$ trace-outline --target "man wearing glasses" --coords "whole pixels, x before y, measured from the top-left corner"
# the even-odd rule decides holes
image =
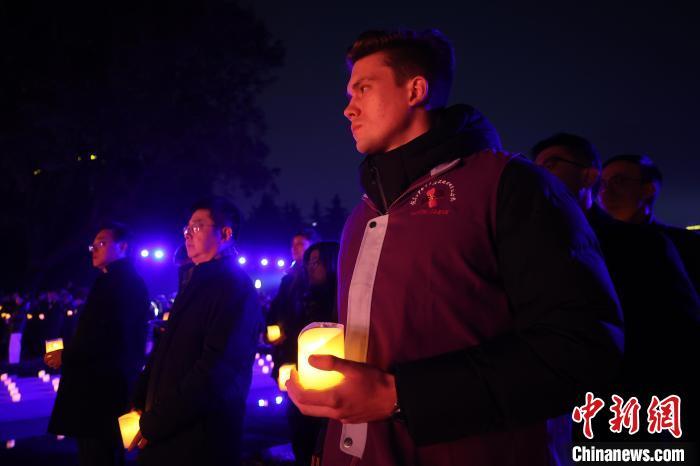
[[[598,200],[602,208],[615,219],[624,223],[647,225],[669,237],[678,250],[689,276],[697,291],[700,295],[700,236],[694,232],[659,222],[654,215],[654,207],[663,183],[662,173],[650,157],[644,155],[624,154],[612,157],[603,164],[602,175],[602,184]]]
[[[62,369],[62,376],[48,430],[54,434],[76,437],[80,465],[116,465],[125,463],[117,418],[129,410],[131,392],[143,364],[149,305],[148,293],[144,282],[134,269],[129,259],[129,234],[125,226],[117,223],[111,223],[101,227],[90,247],[93,266],[102,272],[91,289],[84,310],[80,315],[75,335],[64,349],[47,353],[44,359],[49,368]]]
[[[594,146],[584,138],[573,134],[559,133],[536,144],[531,151],[536,164],[544,168],[562,181],[577,200],[597,236],[612,279],[621,302],[625,327],[625,351],[621,373],[614,383],[615,391],[623,390],[631,395],[647,399],[653,394],[666,391],[681,394],[684,403],[690,401],[690,407],[696,401],[689,398],[695,391],[691,387],[694,378],[688,374],[687,367],[692,367],[698,333],[700,302],[677,250],[672,241],[656,229],[629,221],[636,216],[649,216],[656,190],[650,177],[649,185],[645,189],[641,170],[626,158],[612,159],[604,165],[602,179],[600,157]],[[608,213],[593,203],[601,184],[600,199]],[[608,432],[604,420],[596,432]]]
[[[130,448],[139,447],[139,464],[149,465],[238,464],[246,399],[251,381],[253,360],[258,333],[262,321],[257,294],[250,279],[235,262],[235,245],[240,227],[240,216],[236,208],[223,198],[215,197],[200,201],[192,207],[189,221],[183,232],[188,256],[194,264],[190,277],[180,290],[171,310],[167,329],[160,339],[141,377],[134,399],[135,407],[142,411],[140,430]]]

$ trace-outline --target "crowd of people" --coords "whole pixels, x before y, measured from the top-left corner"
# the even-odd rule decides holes
[[[93,265],[103,272],[81,303],[77,328],[64,350],[45,354],[46,365],[64,371],[49,430],[78,438],[81,464],[121,464],[123,457],[116,417],[133,408],[140,413],[140,430],[132,443],[142,464],[237,464],[254,352],[264,323],[279,326],[281,336],[272,341],[276,372],[285,363],[298,363],[296,342],[301,328],[312,322],[339,322],[345,325],[345,359],[320,354],[308,358],[312,367],[343,373],[342,383],[324,390],[304,389],[295,370],[286,384],[292,402],[286,411],[298,465],[462,465],[533,465],[570,464],[571,408],[587,391],[612,392],[643,398],[674,393],[683,397],[686,437],[695,435],[697,384],[692,375],[700,314],[699,283],[700,241],[693,232],[658,222],[653,212],[663,184],[661,172],[649,156],[625,154],[603,160],[593,144],[582,136],[560,132],[533,145],[530,159],[503,151],[498,133],[482,113],[467,105],[446,106],[453,79],[453,54],[450,42],[438,31],[367,31],[348,50],[347,116],[358,151],[366,155],[359,169],[364,198],[348,217],[340,243],[317,241],[312,232],[301,232],[292,239],[293,266],[265,313],[251,280],[234,260],[241,220],[237,209],[223,198],[207,198],[195,204],[183,233],[186,242],[179,265],[179,288],[166,325],[146,362],[143,351],[149,302],[145,287],[128,260],[129,232],[119,223],[101,227],[91,246]],[[27,304],[15,296],[13,315]]]
[[[65,341],[69,341],[75,330],[78,316],[83,307],[87,293],[85,289],[72,287],[45,291],[36,294],[16,292],[0,297],[0,361],[14,363],[43,357],[46,340],[61,338]]]

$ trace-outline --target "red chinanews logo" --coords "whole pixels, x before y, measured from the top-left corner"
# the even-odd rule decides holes
[[[670,395],[663,399],[653,395],[647,409],[647,431],[650,435],[668,431],[676,438],[680,438],[682,434],[681,421],[681,398],[677,395]],[[629,435],[635,435],[640,429],[639,413],[642,407],[637,397],[631,397],[628,401],[613,393],[612,397],[613,403],[609,409],[614,415],[608,422],[610,432],[619,433],[626,429]],[[591,392],[587,392],[584,405],[575,407],[572,413],[572,421],[582,424],[584,436],[588,439],[593,439],[594,435],[592,427],[592,420],[605,406],[604,400],[596,397]]]

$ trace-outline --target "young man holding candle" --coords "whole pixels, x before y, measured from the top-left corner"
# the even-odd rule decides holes
[[[194,264],[190,278],[179,292],[171,309],[166,331],[161,337],[142,375],[134,400],[135,407],[142,411],[139,434],[133,439],[132,448],[138,447],[140,465],[236,465],[239,461],[245,403],[251,381],[253,360],[257,339],[262,323],[257,293],[251,280],[235,261],[235,245],[240,227],[240,216],[236,207],[221,197],[212,197],[196,203],[184,232],[187,254]]]
[[[304,414],[331,418],[322,455],[323,465],[475,465],[542,465],[550,460],[547,419],[569,413],[576,397],[608,381],[617,371],[622,348],[621,318],[617,301],[594,236],[573,199],[559,182],[522,158],[501,152],[497,132],[476,109],[463,105],[445,108],[453,76],[452,46],[438,31],[367,32],[359,37],[346,55],[352,72],[347,88],[349,102],[344,113],[349,120],[358,151],[366,155],[359,172],[366,195],[345,224],[339,264],[339,318],[346,326],[345,360],[322,355],[309,358],[316,368],[341,371],[346,378],[337,386],[326,390],[303,390],[296,372],[287,384],[290,396]]]
[[[123,449],[117,421],[118,416],[129,410],[131,392],[144,361],[149,302],[146,286],[129,260],[129,234],[125,226],[117,223],[110,223],[101,228],[90,246],[93,266],[101,272],[90,291],[84,309],[80,313],[75,335],[63,349],[47,353],[44,358],[47,365],[54,369],[61,368],[62,375],[48,429],[50,433],[74,437],[77,443],[80,465],[118,465],[124,462]]]

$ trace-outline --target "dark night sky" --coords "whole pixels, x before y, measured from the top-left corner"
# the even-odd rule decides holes
[[[345,49],[362,30],[373,28],[438,28],[451,38],[456,48],[457,70],[451,102],[466,102],[482,110],[498,128],[507,151],[527,151],[536,141],[559,131],[575,132],[591,139],[605,158],[621,152],[649,154],[663,170],[666,181],[656,211],[662,221],[685,225],[700,222],[700,162],[696,154],[700,74],[698,61],[700,40],[689,2],[617,3],[596,6],[589,2],[561,2],[546,6],[532,2],[513,2],[513,6],[497,2],[378,2],[364,1],[316,3],[260,0],[250,3],[273,35],[283,41],[287,52],[285,66],[278,72],[278,79],[260,99],[268,122],[267,141],[271,149],[270,164],[282,168],[278,183],[282,200],[296,200],[307,213],[315,197],[324,203],[337,191],[348,208],[356,203],[359,195],[356,168],[362,157],[355,152],[348,124],[342,115],[347,75],[343,61]]]

